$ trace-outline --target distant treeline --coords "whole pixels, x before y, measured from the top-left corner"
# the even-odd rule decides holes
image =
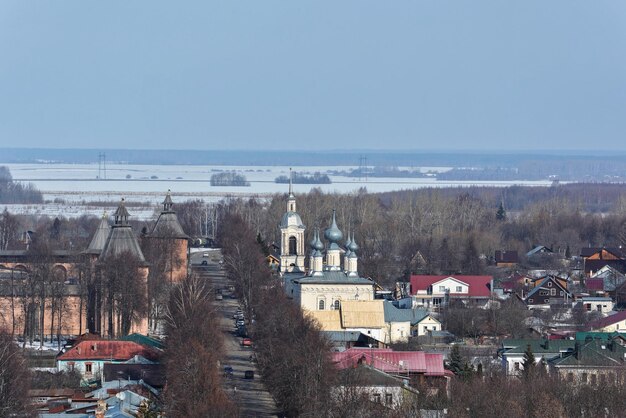
[[[43,198],[42,194],[33,184],[29,183],[25,184],[13,181],[10,171],[6,166],[0,166],[0,203],[10,204],[33,203],[43,203]]]
[[[224,172],[220,173],[212,174],[210,182],[211,186],[242,186],[246,187],[250,185],[245,176],[243,175],[232,172]]]
[[[292,182],[295,184],[331,184],[331,181],[328,175],[323,175],[319,172],[315,172],[313,175],[309,175],[299,174],[294,172],[292,178]],[[284,175],[275,178],[275,183],[289,183],[289,177]]]
[[[428,175],[418,170],[402,170],[395,166],[378,166],[376,167],[363,169],[359,168],[349,171],[346,175],[349,177],[376,177],[407,178],[420,178],[427,177]]]

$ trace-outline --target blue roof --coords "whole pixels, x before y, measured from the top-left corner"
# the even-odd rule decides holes
[[[425,318],[430,315],[429,311],[425,309],[400,309],[396,307],[389,301],[385,301],[383,307],[384,305],[384,312],[385,322],[409,322],[413,325],[417,324]]]

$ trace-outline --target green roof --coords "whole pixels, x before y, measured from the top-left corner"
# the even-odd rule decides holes
[[[151,337],[138,333],[134,333],[120,338],[120,340],[127,341],[131,341],[141,345],[159,349],[162,350],[165,348],[163,342],[155,338]]]
[[[578,366],[587,367],[622,367],[624,364],[624,357],[626,354],[626,348],[615,341],[608,342],[600,340],[593,340],[584,344],[580,344],[576,347],[575,351],[564,356],[550,360],[551,364],[556,367]]]
[[[574,349],[575,344],[575,340],[559,340],[537,339],[520,339],[518,340],[503,340],[502,344],[505,354],[523,354],[526,350],[529,344],[531,348],[531,351],[535,354],[557,353],[571,351]]]
[[[603,341],[609,341],[616,337],[620,337],[626,340],[626,333],[614,332],[576,332],[575,339],[580,341],[584,341],[589,338],[594,339],[600,339]]]

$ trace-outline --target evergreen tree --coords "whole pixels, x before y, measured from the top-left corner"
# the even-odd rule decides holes
[[[448,369],[456,375],[460,375],[462,373],[464,365],[464,361],[459,349],[458,345],[453,345],[451,351],[448,365]]]
[[[565,258],[569,260],[570,259],[572,255],[571,254],[571,250],[569,244],[566,247],[565,254]]]
[[[527,376],[533,371],[536,364],[535,357],[532,351],[530,344],[528,344],[525,353],[524,351],[523,364],[523,372],[525,376]]]
[[[506,212],[503,205],[503,202],[501,201],[498,209],[496,213],[496,218],[498,221],[502,221],[506,220]]]

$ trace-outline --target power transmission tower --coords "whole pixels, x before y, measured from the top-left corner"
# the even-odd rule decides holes
[[[360,156],[359,161],[359,180],[363,180],[362,179],[363,176],[366,183],[367,181],[367,173],[368,175],[367,168],[367,157],[363,156]]]

